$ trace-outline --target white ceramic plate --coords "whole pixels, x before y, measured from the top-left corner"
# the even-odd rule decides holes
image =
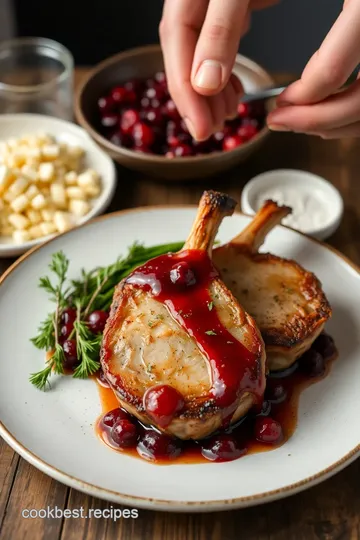
[[[38,132],[45,132],[51,134],[60,142],[80,146],[86,151],[85,166],[99,172],[101,176],[102,188],[100,196],[92,202],[92,209],[88,214],[77,221],[79,225],[103,213],[112,200],[116,185],[116,170],[112,160],[89,136],[86,131],[72,123],[50,116],[31,114],[9,114],[0,116],[0,142],[10,138]],[[0,257],[12,257],[23,253],[36,245],[40,244],[49,239],[45,237],[18,245],[13,243],[11,239],[0,236]]]
[[[360,276],[358,270],[342,257],[325,246],[286,228],[278,227],[269,235],[265,248],[277,254],[293,258],[318,275],[333,306],[334,315],[327,328],[336,341],[340,355],[327,379],[307,389],[301,398],[298,427],[293,437],[282,447],[270,452],[250,455],[233,462],[200,464],[159,466],[112,451],[97,438],[92,425],[102,410],[94,381],[59,378],[51,391],[43,393],[31,386],[28,380],[29,373],[43,367],[44,358],[28,341],[35,334],[39,322],[51,308],[45,293],[37,288],[38,276],[43,275],[53,252],[63,249],[71,261],[70,277],[77,277],[83,265],[88,269],[113,262],[119,254],[125,254],[128,246],[138,239],[148,245],[185,239],[195,216],[195,208],[168,207],[127,211],[105,217],[59,237],[23,257],[2,279],[0,290],[0,392],[1,434],[8,443],[28,461],[57,480],[89,494],[132,506],[175,511],[210,511],[242,507],[273,500],[295,493],[328,478],[354,460],[360,452],[360,391],[360,313],[358,302],[360,295]],[[250,219],[238,214],[225,220],[219,234],[220,241],[226,241],[239,232]]]

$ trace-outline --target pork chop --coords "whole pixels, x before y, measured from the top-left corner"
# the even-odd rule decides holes
[[[213,261],[219,270],[224,282],[247,312],[253,316],[260,330],[266,346],[267,366],[269,370],[279,370],[288,368],[306,351],[321,332],[325,323],[331,315],[331,308],[319,281],[313,273],[307,271],[297,263],[268,253],[259,253],[258,251],[266,236],[292,210],[287,207],[281,207],[272,201],[267,201],[255,216],[251,223],[236,237],[227,244],[214,250]]]
[[[227,196],[214,192],[205,192],[200,202],[198,213],[187,241],[180,252],[158,257],[136,270],[116,287],[110,315],[105,329],[101,354],[102,368],[121,405],[141,421],[182,439],[202,439],[225,424],[237,421],[256,403],[261,403],[265,387],[265,350],[262,338],[252,317],[247,314],[221,280],[211,261],[212,245],[219,226],[224,217],[233,213],[235,202]],[[164,386],[176,391],[183,401],[181,410],[175,411],[164,425],[147,407],[146,395]]]

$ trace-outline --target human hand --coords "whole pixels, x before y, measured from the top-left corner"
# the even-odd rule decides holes
[[[232,71],[241,36],[248,30],[251,10],[264,8],[274,4],[279,0],[185,0],[165,0],[163,15],[159,30],[170,93],[187,125],[190,132],[195,139],[205,140],[214,132],[222,129],[225,119],[236,116],[239,97],[243,92],[242,85]]]
[[[271,129],[278,131],[289,131],[302,132],[317,135],[327,139],[360,136],[360,77],[347,89],[339,91],[357,66],[360,60],[360,0],[345,0],[342,12],[319,49],[310,60],[303,73],[301,79],[289,86],[277,99],[278,107],[268,115],[268,124]]]

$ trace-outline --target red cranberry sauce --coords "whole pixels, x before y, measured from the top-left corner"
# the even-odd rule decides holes
[[[212,301],[209,290],[211,282],[218,274],[206,252],[198,250],[190,250],[175,254],[169,254],[158,257],[138,268],[127,278],[127,282],[152,293],[156,300],[165,304],[174,318],[196,342],[208,360],[211,370],[212,387],[211,392],[218,406],[229,409],[226,413],[231,414],[236,407],[237,399],[242,392],[249,391],[255,395],[258,402],[262,399],[264,382],[258,355],[248,350],[244,345],[234,338],[221,322]]]
[[[253,411],[233,425],[221,430],[205,439],[197,441],[182,441],[164,434],[150,426],[145,426],[127,412],[119,408],[113,391],[99,384],[98,388],[103,406],[104,413],[97,423],[97,432],[101,439],[113,449],[161,464],[176,460],[176,463],[198,463],[207,461],[222,462],[237,459],[246,454],[267,451],[280,446],[289,439],[296,429],[299,397],[303,390],[324,377],[324,373],[317,370],[317,362],[314,367],[316,372],[308,372],[308,361],[305,355],[290,369],[279,372],[269,373],[265,398],[261,412]],[[321,354],[326,364],[325,375],[329,372],[332,362],[336,357],[336,350],[333,340],[323,333],[314,344],[311,350]],[[303,362],[307,369],[303,369]]]

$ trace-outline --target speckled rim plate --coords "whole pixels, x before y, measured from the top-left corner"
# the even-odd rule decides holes
[[[151,244],[184,239],[195,213],[195,207],[143,207],[103,216],[31,250],[14,263],[0,279],[0,433],[6,442],[27,461],[53,478],[88,494],[119,503],[148,509],[187,512],[227,510],[268,502],[291,495],[324,481],[354,461],[360,455],[360,440],[357,413],[360,403],[357,387],[360,374],[360,316],[352,302],[360,294],[360,269],[332,248],[285,227],[276,227],[264,247],[283,256],[285,252],[318,274],[334,308],[334,316],[328,328],[339,346],[340,357],[325,380],[307,389],[301,400],[298,429],[290,440],[280,448],[268,453],[251,455],[230,463],[214,464],[158,466],[110,451],[96,438],[91,425],[101,410],[93,381],[61,380],[50,393],[42,394],[27,383],[28,373],[41,367],[42,360],[27,341],[43,315],[47,302],[33,284],[42,273],[51,253],[61,248],[70,255],[76,275],[82,265],[109,263],[135,239]],[[226,241],[248,222],[248,217],[237,213],[222,224],[219,235],[220,241]],[[79,460],[68,452],[71,439],[81,455]],[[99,258],[94,253],[94,243],[102,237]],[[5,325],[13,313],[17,315],[12,325]],[[70,404],[73,397],[78,400],[79,408]],[[119,486],[114,489],[114,479],[118,474]],[[282,481],[274,476],[283,470]],[[114,254],[114,241],[121,246]],[[12,350],[12,363],[5,362]],[[43,416],[45,410],[51,417],[51,422]],[[19,310],[31,302],[33,308]],[[40,410],[42,423],[35,421]],[[12,331],[18,338],[15,348]],[[330,435],[333,445],[326,444]],[[309,436],[314,446],[309,449]],[[260,480],[263,489],[256,488]],[[265,475],[265,484],[260,478]]]

